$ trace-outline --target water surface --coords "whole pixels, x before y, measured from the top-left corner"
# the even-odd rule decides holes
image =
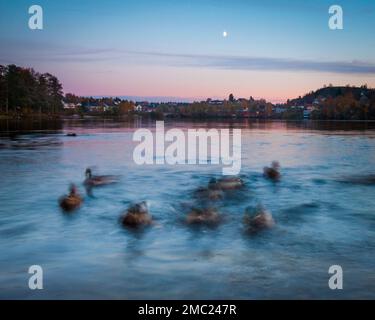
[[[134,164],[132,134],[139,127],[155,128],[152,121],[123,123],[108,121],[66,121],[60,124],[26,125],[1,123],[0,148],[0,298],[45,299],[113,298],[118,299],[180,299],[357,298],[375,298],[375,185],[351,179],[375,173],[375,127],[373,123],[249,122],[167,122],[166,127],[193,128],[242,128],[242,169],[240,174],[247,187],[228,196],[216,204],[225,219],[217,228],[190,228],[183,223],[187,207],[194,204],[193,189],[206,185],[211,177],[220,177],[222,168],[216,165],[190,166],[138,166]],[[97,173],[119,175],[121,180],[118,184],[95,190],[92,197],[85,195],[84,205],[74,214],[62,214],[57,199],[66,192],[70,182],[75,182],[84,194],[83,182],[85,167],[93,167]],[[122,228],[118,218],[129,204],[146,199],[156,222],[154,226],[138,232]],[[255,235],[248,234],[242,224],[245,209],[261,204],[272,213],[276,222],[275,228]],[[328,288],[328,267],[340,264],[344,271],[344,290],[334,292]],[[29,265],[41,265],[44,271],[44,290],[28,290]],[[262,167],[277,159],[282,165],[282,180],[276,184],[262,178]],[[76,131],[78,137],[67,137],[66,132]]]

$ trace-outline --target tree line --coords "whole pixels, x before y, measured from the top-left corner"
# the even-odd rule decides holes
[[[10,65],[6,66],[0,65],[0,104],[1,112],[6,114],[17,113],[42,113],[57,114],[62,110],[63,88],[57,77],[49,73],[40,73],[31,68],[24,68],[14,65]]]
[[[304,95],[276,106],[266,100],[250,98],[246,99],[241,98],[237,99],[231,94],[225,100],[211,100],[189,103],[154,103],[141,112],[159,118],[165,115],[190,118],[248,117],[287,119],[303,119],[307,110],[311,111],[310,118],[315,119],[338,120],[375,120],[375,89],[371,89],[364,85],[359,87],[347,86],[337,87],[330,85]],[[139,113],[134,102],[118,98],[106,97],[97,98],[89,97],[81,97],[68,93],[64,96],[61,83],[55,76],[49,73],[40,73],[31,68],[24,68],[12,64],[7,66],[0,65],[0,113],[10,115],[44,114],[53,115],[76,113],[84,115],[86,112],[115,116],[121,116]],[[68,108],[64,111],[64,103],[73,104],[74,108]]]
[[[331,84],[315,91],[312,91],[302,97],[301,96],[292,100],[288,100],[287,105],[289,107],[302,105],[306,106],[310,105],[314,106],[314,110],[311,114],[311,119],[324,120],[375,120],[375,89],[370,88],[366,85],[358,86],[352,86],[348,85],[344,86],[334,86]],[[297,118],[302,116],[302,111],[294,110],[287,113],[288,116]]]

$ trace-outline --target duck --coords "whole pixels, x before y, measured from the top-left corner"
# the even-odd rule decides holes
[[[138,227],[151,225],[153,222],[152,216],[149,213],[147,203],[144,201],[141,202],[136,204],[129,207],[126,212],[121,218],[121,223],[125,226],[134,228]]]
[[[75,137],[78,135],[74,132],[70,132],[66,134],[66,136],[71,137]]]
[[[216,188],[205,187],[201,187],[196,190],[195,189],[195,194],[198,198],[212,200],[219,200],[223,198],[224,196],[224,194],[222,190],[215,187]]]
[[[221,218],[219,214],[216,209],[212,208],[193,208],[188,214],[186,217],[186,223],[191,225],[194,224],[198,224],[215,225],[219,223]]]
[[[241,178],[235,177],[223,177],[225,178],[218,179],[212,178],[209,183],[208,187],[213,190],[223,190],[223,191],[239,189],[243,187],[244,183]]]
[[[87,168],[85,174],[86,178],[84,182],[84,185],[87,187],[95,187],[102,186],[110,184],[115,183],[117,182],[117,178],[115,176],[105,175],[99,176],[95,176],[92,174],[92,170],[89,168]]]
[[[82,197],[79,194],[75,185],[73,183],[70,187],[70,194],[59,199],[59,204],[62,209],[66,211],[72,211],[79,208],[81,205],[83,201]]]
[[[250,232],[255,232],[266,229],[269,229],[275,226],[275,222],[271,213],[261,206],[258,206],[255,210],[253,214],[246,213],[244,219],[244,223]]]
[[[279,173],[280,166],[279,162],[275,161],[273,161],[271,165],[271,167],[264,167],[263,172],[263,174],[265,177],[274,181],[279,181],[281,176],[280,171]]]

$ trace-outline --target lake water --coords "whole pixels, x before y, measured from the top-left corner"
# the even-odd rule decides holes
[[[215,205],[225,218],[217,228],[192,228],[183,223],[188,207],[194,204],[193,190],[204,185],[213,177],[220,177],[222,167],[217,165],[139,166],[134,163],[132,155],[135,144],[132,140],[133,131],[140,127],[154,128],[156,122],[125,122],[99,121],[67,121],[63,123],[27,125],[1,122],[0,157],[0,298],[43,299],[47,298],[68,299],[94,298],[115,299],[231,299],[308,298],[375,298],[375,184],[365,178],[375,172],[375,123],[253,122],[166,122],[166,127],[191,128],[242,128],[242,169],[240,175],[246,184],[243,190],[229,194]],[[73,214],[63,214],[58,205],[58,198],[66,193],[70,182],[76,183],[83,195],[84,170],[91,166],[96,173],[117,175],[121,178],[117,184],[94,190],[92,197],[86,195],[82,207]],[[123,228],[118,219],[130,203],[146,200],[156,223],[147,229],[136,231]],[[250,235],[243,226],[244,209],[261,204],[271,212],[276,222],[275,228]],[[29,290],[27,269],[32,265],[43,266],[44,290]],[[344,272],[344,290],[330,290],[328,286],[330,265],[340,265]],[[277,159],[281,164],[282,180],[276,184],[263,178],[262,168]],[[66,132],[75,131],[78,137],[67,137]]]

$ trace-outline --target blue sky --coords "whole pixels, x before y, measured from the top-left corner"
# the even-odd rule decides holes
[[[33,67],[39,71],[55,73],[61,80],[65,90],[84,95],[113,95],[179,97],[192,100],[207,97],[225,97],[232,91],[236,96],[261,96],[273,101],[281,101],[330,83],[339,85],[368,83],[371,87],[375,85],[375,2],[366,0],[350,1],[336,1],[316,0],[312,1],[280,0],[245,1],[199,0],[182,1],[174,0],[144,0],[130,1],[110,0],[52,1],[0,0],[0,64],[12,63]],[[328,28],[328,8],[333,4],[342,5],[344,12],[344,30],[333,31]],[[35,31],[28,28],[28,7],[34,4],[41,5],[44,11],[44,29]],[[223,37],[223,31],[228,31],[228,37]]]

